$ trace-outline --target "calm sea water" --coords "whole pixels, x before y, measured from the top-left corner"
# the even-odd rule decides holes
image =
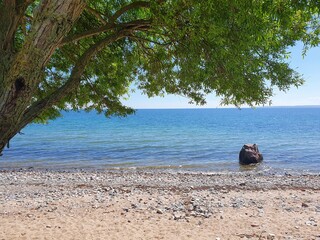
[[[26,168],[71,169],[78,168],[91,169],[136,168],[167,169],[175,171],[204,171],[215,172],[244,171],[249,170],[254,171],[273,172],[320,173],[320,108],[260,108],[256,109],[190,109],[168,110],[138,110],[136,114],[125,118],[114,118],[108,119],[93,112],[63,113],[64,117],[43,125],[32,124],[21,131],[25,134],[16,136],[10,143],[11,148],[4,151],[4,155],[0,159],[0,168]],[[240,167],[238,163],[238,155],[241,148],[244,143],[257,143],[264,157],[264,162],[256,167],[246,168]]]

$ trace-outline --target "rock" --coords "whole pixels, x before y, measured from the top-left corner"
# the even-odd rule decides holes
[[[267,240],[271,240],[275,239],[275,234],[270,233],[267,237]]]
[[[263,159],[263,157],[261,153],[259,152],[258,147],[256,144],[245,144],[242,148],[239,154],[239,163],[245,165],[257,163],[261,162]]]
[[[176,220],[184,219],[185,217],[186,216],[182,213],[174,213],[173,215],[173,219]]]
[[[134,210],[135,209],[139,207],[135,204],[131,204],[131,206]]]
[[[163,210],[161,209],[157,209],[156,213],[159,214],[163,214]]]
[[[312,220],[308,220],[310,221],[306,221],[305,224],[309,226],[317,226],[317,225],[316,221]]]
[[[125,212],[129,212],[129,208],[123,208],[124,213]]]
[[[263,217],[264,213],[264,210],[262,209],[258,209],[258,213],[259,211],[258,215],[259,217]]]

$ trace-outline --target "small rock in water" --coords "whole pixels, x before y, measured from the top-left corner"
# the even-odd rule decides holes
[[[262,155],[259,151],[258,146],[255,144],[245,144],[242,148],[239,154],[239,163],[245,165],[257,163],[261,162],[263,160],[263,156]]]

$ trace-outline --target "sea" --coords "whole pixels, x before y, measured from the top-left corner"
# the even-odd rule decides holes
[[[29,125],[10,141],[10,148],[6,149],[0,159],[0,169],[40,169],[72,171],[76,169],[87,170],[155,170],[179,172],[209,172],[216,173],[249,172],[292,174],[320,174],[320,107],[269,107],[267,108],[245,108],[241,109],[231,108],[201,109],[145,109],[137,110],[135,114],[124,118],[115,117],[109,118],[95,112],[62,112],[63,117],[59,118],[44,125],[38,124]],[[239,152],[245,143],[256,143],[264,158],[262,163],[250,166],[239,166]]]

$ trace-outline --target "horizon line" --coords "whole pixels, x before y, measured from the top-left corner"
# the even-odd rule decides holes
[[[133,109],[140,110],[155,110],[157,109],[162,110],[160,109],[167,110],[175,110],[182,109],[180,110],[195,109],[197,110],[204,109],[246,109],[266,108],[320,108],[320,105],[281,105],[277,106],[252,106],[254,107],[246,106],[241,107],[231,106],[212,107],[201,107],[203,106],[195,107],[166,107],[148,108],[143,108],[145,107],[140,108],[136,107],[132,107]]]

